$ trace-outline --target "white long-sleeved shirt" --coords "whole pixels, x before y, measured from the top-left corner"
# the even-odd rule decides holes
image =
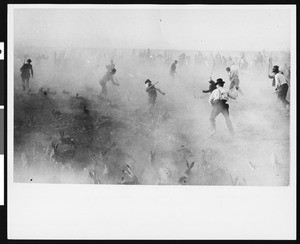
[[[109,81],[112,81],[113,84],[115,84],[114,74],[113,74],[109,71],[108,70],[102,78],[101,78],[99,82],[101,82],[99,83],[103,85],[105,84]]]
[[[230,68],[230,72],[228,73],[230,81],[238,81],[239,79],[238,71],[238,67],[236,65],[232,65]]]
[[[214,101],[219,99],[220,100],[226,100],[227,102],[228,98],[228,95],[226,90],[222,87],[219,87],[214,90],[213,91],[211,94],[209,98],[209,103],[212,104],[213,104]]]
[[[275,85],[277,88],[283,84],[287,83],[286,79],[284,75],[280,73],[277,73],[275,76]]]
[[[230,66],[230,70],[233,72],[235,72],[238,76],[238,66],[234,64]]]

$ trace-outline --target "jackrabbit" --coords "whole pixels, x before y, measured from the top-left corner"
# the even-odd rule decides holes
[[[138,180],[137,176],[134,175],[129,165],[125,165],[127,166],[126,169],[122,171],[125,175],[125,177],[122,177],[122,181],[121,184],[138,184]]]
[[[184,175],[179,178],[179,183],[183,185],[185,185],[189,183],[189,180],[190,172],[194,165],[194,163],[193,161],[190,165],[189,163],[186,159],[186,165],[187,167],[184,173]]]

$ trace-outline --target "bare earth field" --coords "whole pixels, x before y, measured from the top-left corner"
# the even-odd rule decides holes
[[[21,64],[15,61],[14,120],[14,181],[33,183],[136,184],[168,184],[215,185],[284,186],[289,184],[290,155],[289,134],[289,115],[282,114],[271,83],[267,76],[267,72],[250,69],[240,75],[240,87],[245,95],[239,95],[237,100],[229,100],[229,110],[236,136],[232,141],[221,113],[217,118],[217,134],[210,138],[210,124],[209,119],[211,108],[208,102],[209,95],[201,92],[207,88],[211,68],[196,65],[178,66],[177,70],[179,74],[174,81],[169,76],[169,66],[162,64],[149,64],[136,58],[115,59],[117,71],[115,77],[121,82],[119,87],[108,84],[108,98],[99,97],[100,89],[99,80],[105,72],[104,67],[97,67],[79,59],[65,66],[55,66],[49,58],[38,65],[33,61],[35,76],[30,82],[31,90],[29,94],[21,90],[21,79],[18,71]],[[158,95],[154,113],[148,113],[148,98],[144,88],[144,81],[148,78],[154,82],[159,81],[156,87],[166,92],[166,96]],[[225,68],[216,68],[212,74],[214,80],[221,77],[226,81],[225,88],[230,87]],[[189,173],[184,171],[195,162]],[[39,91],[42,86],[44,91]]]

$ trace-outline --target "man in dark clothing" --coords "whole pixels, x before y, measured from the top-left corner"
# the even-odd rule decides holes
[[[32,62],[31,59],[28,59],[26,64],[25,62],[21,68],[20,67],[22,81],[23,91],[26,91],[24,90],[29,89],[29,85],[30,73],[32,78],[33,78],[33,69],[31,63]]]
[[[213,90],[216,89],[216,83],[211,79],[207,82],[209,82],[209,86],[208,90],[204,90],[201,92],[206,93],[212,93]]]
[[[155,88],[155,87],[149,79],[148,78],[145,82],[146,86],[146,92],[148,93],[149,109],[150,111],[154,106],[156,101],[157,95],[157,91],[163,95],[165,95],[165,93],[160,90],[161,89]]]
[[[176,65],[178,61],[176,60],[172,63],[169,74],[171,75],[174,80],[175,77],[175,73],[177,73],[176,70]]]

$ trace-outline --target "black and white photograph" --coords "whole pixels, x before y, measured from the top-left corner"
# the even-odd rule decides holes
[[[290,108],[290,91],[294,85],[290,77],[290,9],[249,9],[245,10],[193,9],[34,9],[14,9],[14,181],[25,183],[121,184],[180,185],[254,185],[289,186],[290,154],[289,134]]]
[[[9,173],[11,189],[18,189],[18,198],[12,193],[9,199],[14,199],[12,210],[28,199],[21,189],[41,189],[42,194],[50,198],[46,189],[56,189],[54,194],[65,194],[63,188],[74,197],[77,191],[86,194],[92,189],[94,193],[84,200],[97,196],[105,206],[106,191],[117,197],[115,190],[126,192],[137,197],[128,201],[149,201],[148,196],[138,198],[140,191],[152,189],[154,205],[168,200],[158,197],[161,192],[168,192],[170,201],[175,193],[186,195],[186,191],[198,192],[178,200],[193,205],[192,199],[201,196],[202,189],[212,194],[216,190],[229,197],[236,188],[244,195],[249,188],[254,192],[270,187],[275,191],[289,190],[295,186],[295,161],[294,150],[296,98],[295,8],[290,5],[226,5],[33,5],[10,5],[8,11],[8,65],[9,69],[8,90],[11,130],[8,135],[10,155]],[[108,212],[127,212],[119,209],[129,199],[120,197],[120,202],[114,202]],[[193,208],[176,213],[183,216],[180,222],[193,212]],[[128,212],[125,216],[134,216],[141,212],[151,216],[151,206],[149,211]],[[76,237],[93,239],[99,233],[82,237],[80,231],[74,232]],[[113,217],[105,228],[112,229],[118,218]],[[277,217],[267,215],[261,225]],[[44,199],[32,191],[28,197]],[[220,236],[230,237],[230,232],[221,231]],[[118,228],[124,225],[129,219],[121,219]],[[22,229],[20,221],[16,226],[13,233]],[[33,232],[40,238],[45,229]],[[177,226],[175,236],[184,237]],[[201,233],[204,238],[212,236],[210,232]],[[80,215],[79,220],[88,223],[85,216]],[[268,232],[276,237],[276,228]],[[180,208],[173,207],[170,211],[177,212]],[[129,231],[122,236],[132,237]],[[166,222],[168,214],[160,220]],[[14,220],[17,215],[10,210]],[[209,212],[203,218],[209,219]],[[170,237],[169,233],[160,237]],[[77,206],[81,200],[75,200]]]

